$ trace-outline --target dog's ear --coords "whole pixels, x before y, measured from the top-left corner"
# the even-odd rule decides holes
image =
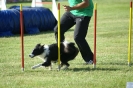
[[[41,46],[41,43],[39,43],[35,46]]]
[[[39,42],[35,47],[37,48],[41,46],[41,44]]]

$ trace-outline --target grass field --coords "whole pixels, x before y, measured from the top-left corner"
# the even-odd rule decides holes
[[[64,70],[58,71],[56,70],[57,64],[54,65],[54,70],[50,71],[46,68],[40,68],[33,70],[30,68],[34,65],[42,62],[41,60],[36,58],[32,59],[28,57],[34,47],[37,43],[48,44],[54,43],[55,41],[54,37],[54,33],[53,31],[49,32],[43,32],[39,34],[35,35],[29,35],[25,34],[24,39],[24,50],[25,66],[25,70],[23,73],[21,69],[21,64],[20,35],[16,35],[12,37],[4,37],[0,38],[0,88],[126,88],[126,82],[133,82],[133,66],[129,67],[127,64],[128,52],[128,40],[129,18],[129,4],[130,0],[93,0],[93,2],[98,4],[98,8],[97,13],[98,11],[97,28],[97,62],[96,69],[93,69],[93,65],[83,65],[84,62],[80,54],[80,52],[74,61],[70,61],[71,66],[70,66],[68,70],[62,71]],[[93,16],[89,27],[89,30],[86,39],[93,51],[93,33],[94,25],[93,20]],[[73,37],[73,33],[74,27],[73,27],[64,35],[66,36],[66,40],[74,42]],[[19,5],[20,3],[15,3],[13,4],[7,4],[7,8],[15,4]],[[63,7],[61,7],[61,16],[64,12]],[[60,1],[61,5],[66,4],[68,3],[66,2],[61,2]],[[45,7],[47,7],[51,9],[51,5],[45,5]],[[29,5],[30,7],[30,3],[22,3],[24,5]],[[133,56],[133,49],[132,47],[132,55]],[[132,44],[133,42],[133,35],[132,37]],[[133,57],[132,57],[131,58],[133,61]]]

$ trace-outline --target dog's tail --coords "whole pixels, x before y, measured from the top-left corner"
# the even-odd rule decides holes
[[[76,48],[75,43],[71,42],[69,44],[68,42],[66,49],[68,52],[68,53],[71,52],[69,53],[79,51],[77,47]]]
[[[64,51],[63,52],[70,55],[69,60],[73,60],[78,54],[79,53],[79,49],[75,46],[75,43],[71,42],[64,42],[66,43],[63,42],[64,47]]]
[[[72,47],[75,46],[75,43],[71,42],[67,44],[69,45],[68,46]]]
[[[74,51],[72,59],[73,58],[74,58],[78,55],[79,51],[79,49],[78,48],[74,46],[75,47],[75,51]]]
[[[73,60],[78,54],[79,53],[79,49],[77,47],[73,46],[73,49],[71,46],[71,52],[70,50],[71,53],[71,57],[70,55],[69,60]],[[70,49],[70,48],[69,47],[69,49]]]

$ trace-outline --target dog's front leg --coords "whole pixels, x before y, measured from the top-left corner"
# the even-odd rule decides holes
[[[46,60],[42,65],[42,66],[49,67],[49,70],[52,70],[52,67],[51,60],[47,58]]]
[[[52,65],[50,65],[49,68],[49,70],[52,70]]]
[[[34,69],[35,69],[41,66],[42,66],[42,64],[39,64],[35,65],[31,68]]]

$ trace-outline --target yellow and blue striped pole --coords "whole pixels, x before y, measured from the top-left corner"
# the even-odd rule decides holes
[[[60,70],[60,3],[58,3],[58,70]]]
[[[129,27],[129,35],[128,48],[128,64],[130,67],[131,61],[131,42],[132,30],[132,0],[130,3],[130,14]]]

